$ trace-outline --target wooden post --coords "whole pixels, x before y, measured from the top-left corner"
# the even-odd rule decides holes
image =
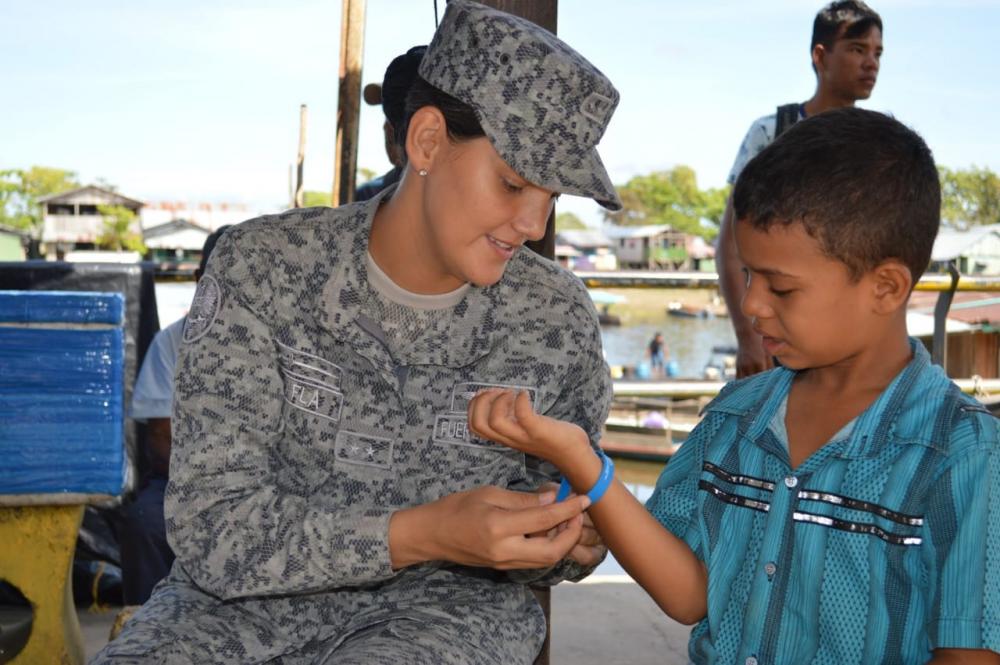
[[[361,81],[366,0],[342,0],[341,42],[334,178],[332,193],[332,205],[336,207],[353,201],[355,187],[358,147],[358,132],[360,115]]]
[[[307,105],[303,104],[300,107],[300,128],[298,150],[296,166],[296,180],[295,191],[293,199],[293,208],[299,208],[303,207],[303,185],[304,163],[306,138],[307,116]]]
[[[557,33],[558,0],[478,0],[483,4],[505,12],[525,18],[555,34]],[[541,240],[528,242],[527,246],[534,251],[547,258],[554,259],[555,213],[554,208],[547,224],[545,235]],[[547,653],[548,641],[546,641],[545,653]]]

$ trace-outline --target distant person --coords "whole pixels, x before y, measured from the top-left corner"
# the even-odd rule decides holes
[[[856,101],[868,99],[875,85],[883,50],[881,17],[861,0],[839,0],[824,7],[815,17],[810,48],[813,69],[816,75],[817,85],[814,95],[806,102],[779,106],[775,113],[760,118],[751,125],[740,147],[728,178],[729,185],[734,185],[744,166],[776,138],[799,120],[833,109],[854,106]],[[733,209],[731,196],[725,210],[717,243],[717,266],[720,288],[731,316],[738,343],[737,377],[745,377],[768,368],[772,365],[771,356],[762,348],[760,335],[753,330],[751,322],[740,312],[740,301],[745,291],[745,283],[732,239]]]
[[[647,354],[650,359],[650,367],[653,375],[663,375],[665,372],[665,364],[669,354],[664,338],[661,332],[656,332],[648,345]]]
[[[187,316],[158,331],[146,352],[133,392],[130,416],[138,421],[146,423],[146,438],[151,470],[131,503],[124,505],[120,541],[124,601],[126,605],[140,605],[148,599],[154,586],[167,575],[175,557],[166,539],[163,505],[166,486],[169,476],[169,464],[171,449],[171,415],[173,400],[175,365]],[[228,226],[222,226],[205,239],[199,266],[195,272],[196,280],[200,279],[218,239]]]
[[[693,664],[842,665],[1000,662],[1000,537],[1000,421],[951,382],[917,339],[907,337],[906,313],[911,291],[928,264],[940,221],[940,191],[934,159],[922,139],[896,120],[876,112],[845,107],[800,122],[749,162],[734,188],[735,242],[749,280],[742,307],[782,367],[727,385],[663,471],[645,510],[613,475],[613,464],[592,450],[586,433],[575,425],[534,413],[526,392],[490,391],[475,397],[468,410],[473,432],[556,464],[575,491],[591,499],[589,514],[617,560],[671,618],[694,626],[687,655]]]
[[[405,136],[402,132],[405,116],[405,103],[407,95],[416,78],[419,66],[427,46],[415,46],[392,60],[386,70],[381,87],[380,100],[385,119],[383,124],[384,144],[387,157],[392,165],[392,169],[386,173],[359,186],[355,194],[355,201],[362,201],[370,199],[384,189],[398,182],[406,161],[404,148]]]

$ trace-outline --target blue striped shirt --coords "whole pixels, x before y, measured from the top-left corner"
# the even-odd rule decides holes
[[[925,663],[935,648],[1000,649],[1000,422],[955,387],[914,340],[914,358],[870,407],[843,431],[793,471],[785,446],[769,425],[789,391],[795,372],[781,368],[731,384],[707,407],[705,417],[664,470],[646,507],[665,527],[687,542],[708,568],[708,616],[693,629],[688,652],[693,663],[786,664]]]

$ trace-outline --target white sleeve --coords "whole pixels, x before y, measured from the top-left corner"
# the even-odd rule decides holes
[[[144,422],[150,418],[170,418],[172,408],[174,371],[177,355],[178,325],[183,326],[183,319],[158,332],[146,352],[138,377],[134,386],[129,417]]]
[[[748,162],[773,141],[776,127],[776,116],[772,114],[758,119],[750,126],[742,142],[727,179],[727,184],[734,185],[738,177]]]

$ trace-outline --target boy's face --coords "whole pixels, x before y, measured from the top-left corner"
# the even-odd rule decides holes
[[[751,320],[755,330],[763,337],[764,351],[787,367],[796,370],[836,365],[858,355],[870,344],[875,320],[869,300],[871,289],[867,277],[852,282],[846,265],[824,254],[817,240],[809,236],[802,224],[774,225],[766,231],[757,230],[748,223],[739,221],[734,224],[737,249],[747,277],[747,288],[741,306],[742,312]]]
[[[869,99],[876,82],[883,48],[881,31],[876,27],[872,27],[865,35],[851,38],[838,37],[829,51],[821,45],[817,45],[814,58],[821,85],[834,95],[843,99],[858,100]]]

